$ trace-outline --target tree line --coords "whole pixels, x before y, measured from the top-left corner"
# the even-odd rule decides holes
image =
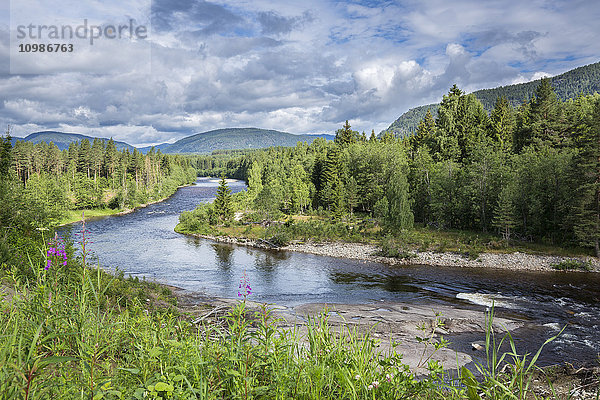
[[[270,218],[296,213],[322,213],[340,221],[358,213],[378,219],[389,232],[410,228],[416,223],[440,229],[455,229],[497,233],[507,240],[541,241],[556,245],[582,245],[594,249],[599,255],[600,221],[600,98],[598,94],[582,96],[562,102],[556,95],[547,79],[543,79],[532,96],[515,109],[505,97],[498,98],[492,111],[488,115],[478,98],[453,86],[440,103],[436,118],[428,112],[413,136],[396,139],[390,132],[378,138],[353,131],[348,123],[336,133],[335,143],[317,140],[310,145],[301,142],[294,148],[271,148],[231,158],[226,168],[230,176],[245,177],[249,190],[240,206],[257,211]]]
[[[0,197],[2,232],[2,242],[7,243],[9,236],[14,243],[21,240],[20,236],[34,235],[37,228],[48,227],[62,218],[68,210],[108,207],[115,209],[129,208],[172,195],[178,186],[192,182],[196,179],[196,172],[187,158],[177,155],[165,155],[152,149],[145,155],[135,150],[131,152],[127,149],[118,152],[112,139],[107,142],[96,138],[91,144],[87,139],[71,143],[68,149],[61,151],[54,144],[19,141],[11,147],[10,131],[1,138],[0,171]]]
[[[575,98],[582,94],[587,95],[600,91],[600,63],[596,63],[574,69],[560,75],[548,78],[558,98],[564,101]],[[508,85],[490,89],[484,89],[473,92],[475,96],[482,104],[484,108],[488,113],[492,111],[498,98],[505,97],[512,106],[518,108],[525,99],[529,99],[533,97],[541,81],[540,80],[518,84]],[[429,110],[433,116],[437,116],[438,104],[431,104],[410,109],[391,124],[387,130],[400,136],[414,134],[420,122]]]

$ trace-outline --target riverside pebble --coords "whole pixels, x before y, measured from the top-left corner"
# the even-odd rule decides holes
[[[396,265],[423,265],[447,267],[485,268],[517,270],[542,271],[556,271],[552,266],[561,262],[569,260],[576,260],[589,263],[591,272],[600,272],[600,259],[592,257],[569,257],[527,254],[519,252],[509,253],[482,253],[475,259],[471,259],[461,254],[450,252],[412,251],[413,257],[406,259],[402,259],[378,256],[379,248],[375,245],[359,243],[331,242],[304,242],[302,243],[293,243],[276,249],[280,250],[301,252],[325,256],[352,259]],[[216,241],[265,249],[273,249],[273,247],[263,242],[251,239],[222,236],[192,235]]]

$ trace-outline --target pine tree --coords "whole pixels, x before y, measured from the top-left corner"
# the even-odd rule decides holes
[[[344,193],[341,174],[341,166],[342,168],[340,148],[336,143],[327,150],[327,154],[324,163],[320,178],[321,190],[320,196],[321,198],[321,203],[336,215],[343,213]]]
[[[347,145],[357,142],[358,132],[352,131],[347,119],[342,129],[337,130],[334,142],[342,147],[349,146]]]
[[[222,175],[217,191],[215,199],[213,203],[214,210],[218,217],[221,221],[225,222],[229,221],[233,217],[234,213],[232,201],[231,190],[228,186],[224,175]]]
[[[564,139],[562,132],[562,109],[560,101],[551,86],[549,78],[543,78],[540,83],[536,91],[535,96],[531,104],[531,130],[532,140],[539,142],[547,141],[554,146],[560,145]]]
[[[411,145],[412,149],[416,152],[418,148],[422,147],[424,145],[428,146],[428,148],[433,149],[435,146],[435,121],[429,109],[428,108],[426,115],[420,123],[415,134],[409,138]]]
[[[516,225],[516,212],[513,200],[514,193],[510,182],[503,187],[498,198],[498,203],[494,214],[493,225],[499,230],[502,237],[506,241],[510,240],[511,231]]]
[[[369,142],[373,143],[377,141],[377,138],[375,134],[374,129],[373,129],[369,138]]]
[[[577,166],[574,179],[578,182],[577,193],[576,216],[575,214],[576,223],[574,227],[575,234],[578,240],[584,245],[593,247],[597,257],[600,257],[600,99],[597,100],[590,118],[589,129],[580,136],[579,143],[581,150],[577,158]]]
[[[516,122],[514,112],[506,97],[502,96],[497,99],[497,100],[490,117],[490,125],[492,138],[499,143],[501,149],[507,150],[512,148],[512,140]]]

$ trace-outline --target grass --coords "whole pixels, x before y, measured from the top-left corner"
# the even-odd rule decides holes
[[[0,398],[5,399],[372,399],[475,399],[479,392],[491,399],[524,398],[536,358],[527,363],[516,355],[512,361],[505,356],[482,368],[480,381],[466,368],[457,380],[447,375],[443,367],[431,359],[431,354],[422,354],[428,375],[418,377],[405,365],[393,346],[389,352],[382,352],[370,332],[360,333],[349,326],[336,332],[329,326],[327,311],[308,320],[305,335],[296,328],[282,328],[267,305],[256,311],[249,310],[244,299],[231,308],[224,317],[222,325],[206,322],[194,323],[192,317],[175,308],[176,300],[167,289],[155,284],[108,273],[85,265],[85,259],[75,258],[70,250],[67,265],[54,264],[46,271],[44,257],[33,255],[27,258],[34,277],[27,280],[6,264],[2,266],[3,285],[12,288],[13,295],[0,303]],[[446,343],[426,336],[421,341],[430,342],[429,351],[434,352]],[[498,371],[499,362],[508,362],[508,373]]]
[[[117,214],[123,211],[122,209],[98,208],[93,209],[77,210],[70,210],[66,211],[66,215],[61,219],[57,223],[57,225],[64,225],[76,222],[81,221],[81,216],[84,211],[86,218],[101,217],[113,215]]]

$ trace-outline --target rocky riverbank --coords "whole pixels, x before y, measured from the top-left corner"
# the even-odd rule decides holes
[[[480,253],[477,258],[470,258],[461,254],[450,252],[411,251],[409,258],[397,258],[385,257],[378,255],[379,247],[370,244],[337,242],[313,242],[293,243],[282,247],[278,247],[271,243],[260,239],[239,238],[227,236],[214,236],[193,234],[192,236],[208,239],[220,242],[259,248],[301,252],[318,255],[384,263],[392,265],[425,265],[445,267],[486,268],[517,270],[542,271],[556,271],[553,266],[562,262],[573,260],[587,264],[591,272],[600,272],[600,260],[593,257],[567,257],[529,254],[517,252],[513,253]]]

